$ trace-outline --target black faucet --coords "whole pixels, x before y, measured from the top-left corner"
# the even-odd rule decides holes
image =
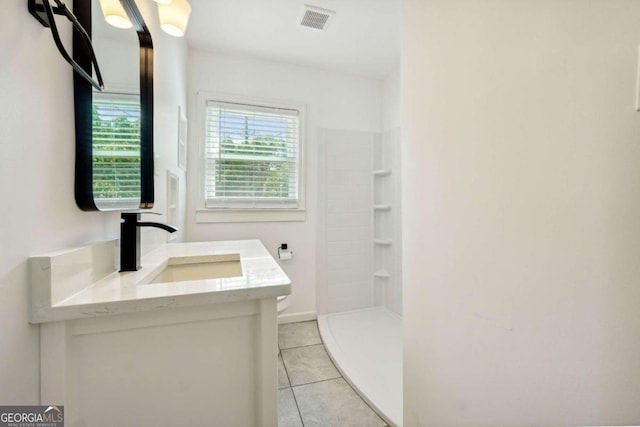
[[[170,233],[178,231],[175,227],[166,224],[151,222],[139,222],[140,218],[140,213],[136,212],[123,212],[120,217],[124,220],[121,224],[120,251],[120,272],[131,271],[137,271],[140,267],[140,227],[153,227],[160,228]]]

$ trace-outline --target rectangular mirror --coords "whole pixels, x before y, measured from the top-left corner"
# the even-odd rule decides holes
[[[93,89],[92,98],[92,178],[94,203],[99,210],[134,209],[140,205],[140,106],[139,67],[139,45],[136,32],[131,29],[121,29],[108,24],[104,17],[98,0],[91,0],[92,14],[92,43],[104,77],[104,88],[102,92]]]
[[[116,28],[106,22],[99,0],[88,0],[74,3],[74,12],[91,37],[98,62],[101,68],[105,86],[103,91],[98,91],[85,81],[74,76],[76,127],[76,202],[82,210],[128,210],[153,207],[153,54],[151,36],[137,7],[134,0],[119,0],[133,28]],[[74,38],[74,59],[89,72],[92,64],[86,62],[87,52],[83,45]]]

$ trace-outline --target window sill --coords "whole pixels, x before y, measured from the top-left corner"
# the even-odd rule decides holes
[[[305,221],[306,217],[306,209],[197,209],[195,219],[196,223],[226,223],[259,222],[282,222]]]

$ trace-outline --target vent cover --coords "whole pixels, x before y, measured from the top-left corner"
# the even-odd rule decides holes
[[[335,12],[330,10],[308,5],[305,5],[305,8],[299,24],[304,27],[310,28],[323,31],[327,28],[332,18],[335,14]]]

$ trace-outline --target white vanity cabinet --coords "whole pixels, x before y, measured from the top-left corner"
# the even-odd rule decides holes
[[[260,241],[240,241],[169,244],[143,258],[141,271],[126,273],[109,272],[105,264],[113,261],[112,242],[32,258],[32,323],[41,323],[41,404],[65,405],[66,425],[75,426],[272,426],[277,426],[277,296],[290,294],[290,281]],[[241,266],[240,276],[153,283],[153,279],[172,263],[206,262],[230,254],[238,254]]]

